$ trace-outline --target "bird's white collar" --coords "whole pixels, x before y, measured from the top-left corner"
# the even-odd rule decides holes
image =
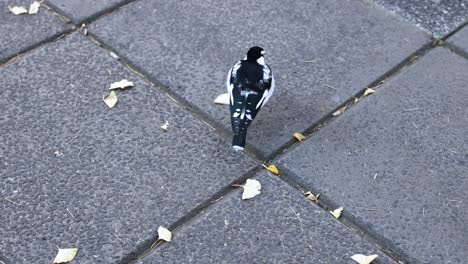
[[[258,59],[257,58],[257,63],[261,65],[265,65],[264,57],[263,56],[261,57]]]

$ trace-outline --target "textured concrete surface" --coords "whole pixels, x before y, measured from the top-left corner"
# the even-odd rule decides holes
[[[341,205],[372,231],[391,241],[392,247],[401,249],[414,263],[463,263],[468,258],[466,230],[468,223],[468,207],[466,201],[466,191],[468,187],[468,144],[466,131],[468,131],[468,110],[466,106],[468,75],[468,61],[444,48],[436,48],[400,75],[391,80],[374,94],[347,111],[333,122],[284,157],[279,164],[290,170],[295,178],[304,185],[313,187],[325,197]]]
[[[291,188],[275,176],[262,172],[256,177],[262,184],[261,194],[250,200],[241,200],[241,191],[236,191],[214,206],[188,226],[182,228],[180,232],[176,233],[173,241],[156,249],[154,253],[143,259],[142,263],[272,263],[356,263],[349,257],[357,253],[368,254],[377,254],[381,256],[374,263],[396,263],[370,244],[364,239],[353,233],[337,221],[329,214],[308,200],[298,191]]]
[[[293,132],[302,131],[355,93],[386,72],[428,41],[428,35],[410,24],[378,8],[356,1],[349,0],[311,1],[295,1],[291,3],[277,0],[261,1],[161,1],[148,0],[131,3],[114,14],[99,20],[91,28],[91,32],[153,77],[206,112],[230,131],[229,112],[227,106],[216,106],[212,102],[217,95],[225,92],[225,77],[230,66],[243,57],[251,45],[262,45],[266,51],[266,60],[272,68],[276,79],[276,93],[266,107],[262,110],[249,130],[248,142],[261,150],[265,156],[290,139]]]
[[[159,225],[167,226],[251,168],[254,163],[243,155],[230,153],[228,144],[190,114],[116,62],[103,50],[77,33],[28,54],[15,63],[0,69],[2,84],[0,91],[0,180],[0,256],[6,264],[27,263],[50,263],[58,248],[76,247],[80,249],[75,263],[117,263],[120,258],[134,249],[138,244],[154,235]],[[123,78],[136,82],[136,88],[117,92],[119,100],[114,109],[108,109],[102,99],[110,84]],[[169,120],[169,131],[164,133],[160,128],[165,120]]]
[[[368,2],[374,1],[386,9],[401,16],[407,20],[432,33],[436,38],[440,38],[446,35],[468,20],[468,0],[389,0],[362,0]]]
[[[455,34],[448,39],[449,42],[454,44],[458,47],[462,49],[464,52],[468,54],[468,27],[465,26],[465,27]]]
[[[100,1],[92,0],[46,0],[47,3],[52,6],[59,10],[63,14],[72,20],[74,24],[79,24],[90,19],[92,19],[106,12],[111,10],[116,7],[131,1],[132,0],[98,0]]]
[[[8,0],[2,0],[0,4],[0,63],[26,49],[63,32],[69,27],[49,12],[42,8],[40,10],[37,14],[31,15],[21,15],[17,16],[9,11],[8,6],[18,6],[22,5],[28,8],[32,1],[26,1],[22,0],[18,1]]]

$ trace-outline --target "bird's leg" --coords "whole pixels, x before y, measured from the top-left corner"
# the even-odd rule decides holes
[[[234,149],[234,150],[238,151],[239,150],[243,150],[245,146],[246,140],[246,133],[247,131],[244,127],[240,128],[238,133],[233,135],[233,138],[232,145]]]
[[[240,109],[240,115],[236,116],[238,118],[232,118],[233,126],[233,133],[234,131],[233,141],[232,145],[240,147],[239,149],[243,149],[246,143],[247,129],[250,125],[252,121],[256,116],[259,110],[255,108],[257,104],[262,97],[262,95],[251,94],[246,97],[246,101],[242,104],[240,108],[236,108],[234,114],[238,114]]]
[[[236,102],[230,106],[231,114],[231,122],[233,134],[233,138],[232,145],[234,150],[236,151],[243,150],[245,145],[245,135],[246,129],[242,127],[242,118],[245,118],[245,102],[240,96],[236,98],[242,100],[233,100]]]

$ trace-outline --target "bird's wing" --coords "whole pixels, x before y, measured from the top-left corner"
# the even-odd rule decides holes
[[[264,65],[263,70],[263,81],[266,89],[265,90],[262,97],[258,103],[256,107],[257,108],[262,108],[268,101],[274,92],[275,84],[275,82],[274,77],[270,68],[268,65]]]
[[[239,69],[241,65],[241,61],[239,61],[232,67],[231,68],[228,73],[226,83],[227,88],[230,99],[231,106],[234,102],[233,96],[232,92],[234,87],[235,80],[237,76],[237,72]]]

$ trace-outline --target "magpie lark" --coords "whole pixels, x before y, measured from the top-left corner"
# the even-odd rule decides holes
[[[229,70],[226,83],[230,99],[231,122],[233,134],[232,148],[237,151],[244,149],[246,142],[247,129],[262,107],[268,102],[274,91],[275,84],[271,68],[265,63],[264,56],[265,52],[262,47],[254,46],[247,53],[246,57],[238,62]]]

